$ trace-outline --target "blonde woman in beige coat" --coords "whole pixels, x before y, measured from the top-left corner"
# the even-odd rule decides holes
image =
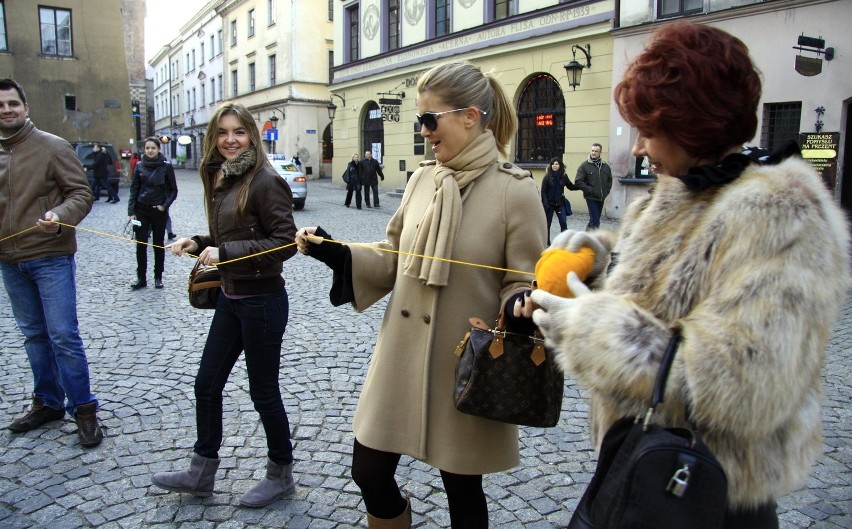
[[[776,498],[803,485],[821,447],[822,369],[828,337],[846,296],[849,283],[848,233],[845,219],[811,165],[800,158],[795,145],[764,160],[740,146],[754,137],[761,83],[743,42],[718,29],[682,22],[661,27],[644,52],[628,68],[614,95],[621,114],[639,133],[632,154],[646,157],[659,178],[651,194],[631,204],[618,233],[563,233],[552,245],[573,250],[590,245],[599,256],[592,292],[571,273],[568,283],[576,297],[568,300],[535,290],[531,298],[542,307],[533,316],[564,368],[589,391],[592,439],[597,445],[608,427],[619,418],[645,412],[660,361],[672,334],[679,331],[683,338],[668,379],[664,407],[654,417],[661,424],[682,426],[687,406],[705,442],[721,463],[728,478],[728,502],[723,529],[777,529]],[[606,274],[610,251],[616,258]]]
[[[495,80],[470,63],[444,63],[424,74],[419,80],[417,102],[423,137],[432,145],[436,160],[422,163],[409,182],[400,206],[387,226],[387,240],[363,246],[308,242],[308,234],[332,238],[320,228],[304,228],[296,234],[301,250],[333,267],[335,278],[332,294],[337,303],[350,302],[359,313],[391,293],[354,419],[353,479],[362,490],[370,527],[411,527],[410,503],[401,494],[394,477],[401,454],[413,457],[439,469],[447,492],[452,528],[479,529],[488,527],[488,515],[481,475],[509,469],[519,463],[518,427],[459,413],[453,405],[455,347],[469,327],[468,317],[477,316],[493,322],[504,305],[516,316],[531,315],[531,303],[520,305],[532,277],[521,272],[532,272],[545,243],[545,223],[537,188],[529,173],[498,159],[516,130],[516,119],[506,95]],[[512,271],[480,268],[392,253],[398,251],[482,264]],[[533,324],[519,317],[518,325]]]

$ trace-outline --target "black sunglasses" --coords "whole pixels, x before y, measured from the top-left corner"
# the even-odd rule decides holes
[[[415,114],[416,117],[421,126],[422,126],[433,132],[437,129],[438,123],[438,117],[444,114],[467,110],[468,107],[439,112],[426,112],[423,114]],[[486,112],[477,109],[477,111],[486,114]]]

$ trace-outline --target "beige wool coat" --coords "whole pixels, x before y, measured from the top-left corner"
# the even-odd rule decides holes
[[[377,248],[407,251],[411,246],[419,221],[436,191],[433,181],[434,162],[424,162],[408,183],[400,206],[387,227],[387,240],[363,246],[350,245],[355,300],[352,305],[360,312],[391,292],[354,419],[354,433],[360,443],[374,449],[412,456],[440,469],[459,474],[483,474],[509,469],[519,462],[518,431],[516,426],[458,413],[453,403],[455,348],[470,326],[468,320],[472,315],[495,322],[501,306],[510,295],[529,287],[534,267],[545,245],[545,220],[536,186],[528,172],[507,163],[493,165],[463,191],[463,210],[459,231],[453,248],[452,259],[514,270],[509,272],[457,264],[451,266],[447,286],[438,288],[426,286],[418,279],[403,274],[404,257]]]
[[[610,239],[616,260],[601,289],[579,297],[571,309],[563,308],[552,315],[556,323],[545,335],[559,349],[557,360],[589,390],[591,401],[591,430],[596,443],[616,418],[644,414],[661,358],[673,329],[681,329],[683,339],[668,380],[664,405],[655,416],[656,422],[681,426],[685,405],[689,403],[703,439],[719,460],[727,473],[729,506],[737,510],[765,504],[803,485],[821,447],[822,370],[827,342],[849,288],[849,235],[845,217],[810,164],[796,157],[773,166],[749,166],[734,182],[701,192],[691,192],[676,178],[661,176],[650,196],[632,203],[621,223],[620,237]]]

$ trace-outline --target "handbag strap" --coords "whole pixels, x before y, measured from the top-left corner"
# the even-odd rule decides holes
[[[661,361],[655,381],[649,409],[647,411],[644,420],[644,427],[647,428],[650,423],[651,417],[657,405],[663,402],[667,380],[676,353],[682,339],[681,332],[675,329],[668,343],[663,357]]]
[[[679,330],[675,330],[672,334],[661,362],[655,382],[652,397],[651,407],[654,407],[663,401],[667,380],[673,361],[682,338]]]

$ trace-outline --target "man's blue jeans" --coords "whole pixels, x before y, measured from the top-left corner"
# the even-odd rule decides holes
[[[14,264],[4,262],[0,263],[5,288],[9,296],[14,317],[25,338],[24,346],[33,372],[34,382],[33,395],[43,400],[45,405],[55,409],[65,408],[72,416],[78,406],[98,401],[90,391],[88,364],[78,326],[76,303],[75,262],[73,255],[41,258]]]
[[[206,458],[217,458],[223,435],[223,389],[240,354],[244,351],[251,399],[263,425],[267,437],[268,457],[277,464],[286,465],[293,461],[289,422],[282,400],[279,387],[279,372],[282,341],[288,318],[289,304],[286,289],[276,293],[239,299],[230,299],[220,293],[195,382],[197,437],[194,452]]]
[[[586,199],[586,201],[590,218],[587,226],[587,230],[596,229],[600,227],[600,218],[602,213],[603,205],[603,201],[596,200],[590,199]]]

